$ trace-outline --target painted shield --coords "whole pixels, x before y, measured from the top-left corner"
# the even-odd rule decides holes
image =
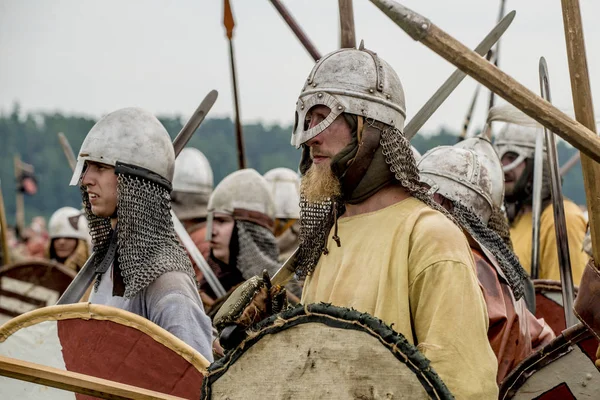
[[[400,334],[395,332],[381,321],[367,314],[326,304],[312,304],[307,306],[298,306],[261,322],[253,329],[253,333],[236,348],[211,365],[203,384],[202,399],[423,399],[427,398],[448,399],[453,397],[423,354]]]
[[[537,318],[543,318],[558,337],[566,328],[566,325],[563,304],[561,285],[560,281],[546,280],[537,279],[539,280],[533,280],[536,296],[536,312],[535,314]],[[574,287],[574,295],[576,296],[578,292],[578,288]]]
[[[64,292],[75,276],[76,272],[59,264],[45,260],[34,259],[7,265],[0,268],[0,325],[10,319],[28,311],[55,304],[59,297]]]
[[[157,325],[135,314],[111,307],[86,303],[46,307],[29,312],[11,320],[0,328],[0,355],[60,369],[110,380],[189,399],[199,399],[203,377],[209,363],[202,355],[185,343]],[[92,397],[0,376],[0,399],[88,399]]]
[[[529,399],[548,400],[597,399],[600,395],[600,372],[594,364],[598,342],[595,336],[586,328],[581,323],[566,330],[548,345],[534,353],[517,366],[504,380],[500,388],[500,399],[531,400]]]

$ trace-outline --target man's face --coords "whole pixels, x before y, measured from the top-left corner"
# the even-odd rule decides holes
[[[526,165],[525,159],[524,161],[517,165],[516,167],[509,171],[504,173],[505,187],[505,195],[512,195],[514,191],[516,183],[524,172]],[[501,161],[503,166],[507,166],[513,162],[518,158],[518,154],[512,152],[508,152],[502,157]]]
[[[77,239],[71,238],[57,238],[53,240],[54,252],[58,259],[66,259],[72,254],[75,249],[77,245]]]
[[[229,265],[230,257],[230,243],[235,223],[234,219],[231,215],[219,213],[215,213],[212,226],[212,238],[210,242],[210,247],[215,258]]]
[[[312,160],[315,165],[325,164],[329,165],[332,157],[338,153],[352,141],[352,133],[350,127],[342,115],[339,115],[325,130],[315,137],[307,141],[306,145],[310,148]],[[330,110],[327,106],[321,105],[317,105],[310,110],[306,115],[306,119],[305,123],[308,127],[308,129],[312,128],[322,122],[329,114]]]
[[[339,115],[324,131],[306,142],[306,146],[310,149],[310,154],[313,164],[302,179],[301,191],[309,202],[315,202],[322,201],[327,198],[339,196],[341,190],[339,181],[333,174],[330,167],[331,159],[349,144],[352,139],[352,133],[350,127],[342,115]],[[308,130],[321,122],[328,116],[330,110],[327,106],[319,105],[314,107],[307,113],[305,124]]]
[[[87,161],[86,168],[83,174],[82,183],[86,188],[91,206],[91,210],[96,216],[103,217],[110,217],[114,215],[117,207],[117,176],[114,172],[114,167],[104,164]]]

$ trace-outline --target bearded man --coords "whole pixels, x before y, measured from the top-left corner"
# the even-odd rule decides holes
[[[213,360],[211,321],[205,314],[198,292],[193,268],[175,233],[170,213],[170,196],[175,157],[173,146],[166,130],[152,114],[137,108],[123,108],[107,115],[97,122],[87,135],[81,147],[71,185],[80,185],[83,200],[96,256],[93,260],[97,278],[90,302],[120,308],[146,318],[173,334],[197,350],[208,360]]]
[[[297,103],[296,122],[292,136],[292,144],[302,148],[300,170],[303,176],[301,186],[300,246],[297,254],[296,275],[306,278],[302,299],[303,304],[323,302],[368,313],[391,325],[431,361],[431,365],[455,396],[462,399],[496,398],[498,394],[496,379],[497,363],[487,338],[487,316],[485,303],[477,281],[473,259],[468,243],[460,229],[430,197],[420,183],[414,156],[409,143],[402,133],[405,119],[404,93],[399,79],[394,70],[374,52],[364,49],[362,45],[360,49],[342,49],[326,55],[316,64],[305,83]],[[232,309],[224,316],[244,315]],[[215,318],[216,328],[222,328],[221,319]]]
[[[502,182],[494,182],[494,178],[499,177],[492,172],[500,168],[500,161],[496,158],[497,168],[488,168],[482,155],[477,154],[474,150],[450,146],[441,146],[428,151],[418,164],[422,181],[429,187],[435,201],[446,209],[459,223],[467,237],[476,263],[478,280],[486,302],[489,320],[488,337],[498,361],[498,370],[497,381],[499,385],[513,368],[532,353],[550,342],[555,336],[552,330],[543,320],[539,320],[527,309],[524,298],[527,276],[516,257],[497,233],[488,227],[489,219],[494,211],[493,188]]]
[[[494,145],[503,166],[505,181],[505,203],[510,226],[510,234],[515,252],[525,270],[531,275],[532,233],[532,205],[534,157],[536,136],[540,129],[532,119],[531,126],[508,123],[496,137]],[[535,278],[560,281],[560,273],[550,185],[550,176],[546,150],[544,145],[544,164],[542,190],[542,211],[540,221],[540,249],[539,276]],[[579,207],[570,200],[564,199],[564,208],[573,281],[578,286],[588,259],[587,255],[582,249],[587,223]]]

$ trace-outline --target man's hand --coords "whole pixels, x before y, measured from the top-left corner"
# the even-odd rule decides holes
[[[279,286],[272,286],[268,274],[265,270],[262,277],[254,276],[239,286],[230,296],[220,309],[214,319],[214,325],[220,333],[220,344],[226,349],[235,348],[246,336],[245,331],[258,322],[280,312],[287,307],[286,289]]]

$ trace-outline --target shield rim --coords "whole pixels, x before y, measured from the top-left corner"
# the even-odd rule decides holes
[[[13,318],[0,327],[0,343],[4,342],[10,336],[20,330],[44,322],[77,319],[109,321],[135,329],[144,333],[159,343],[173,351],[190,363],[205,376],[210,362],[197,351],[177,337],[145,318],[133,313],[113,307],[89,303],[76,303],[74,304],[49,306],[33,310]]]
[[[203,381],[201,399],[210,399],[212,384],[216,381],[249,349],[265,335],[272,334],[306,323],[320,323],[331,327],[356,330],[369,334],[377,339],[401,362],[413,371],[430,397],[437,399],[455,399],[436,372],[431,368],[429,360],[401,334],[396,332],[389,326],[382,321],[369,314],[346,308],[324,303],[316,303],[307,305],[299,305],[262,321],[252,328],[252,333],[234,349],[226,353],[224,357],[210,365],[207,375]]]

